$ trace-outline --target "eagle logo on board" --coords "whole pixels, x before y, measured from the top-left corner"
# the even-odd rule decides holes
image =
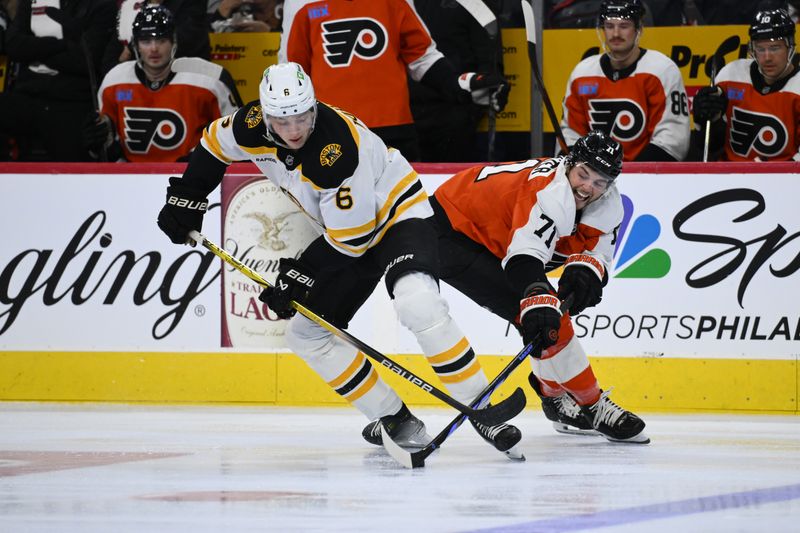
[[[337,159],[342,155],[341,146],[340,144],[335,144],[331,143],[333,144],[329,144],[322,149],[320,155],[320,164],[323,166],[333,166]]]
[[[245,118],[245,122],[248,128],[255,128],[261,123],[262,119],[261,106],[257,105],[250,108]]]

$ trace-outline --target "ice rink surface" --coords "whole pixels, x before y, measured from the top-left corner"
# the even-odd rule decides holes
[[[524,463],[514,463],[482,441],[469,425],[463,425],[421,469],[407,470],[396,464],[382,449],[365,443],[359,434],[366,421],[354,408],[201,407],[75,404],[0,403],[0,530],[4,532],[133,532],[366,531],[416,533],[441,532],[549,532],[572,531],[623,532],[800,532],[800,418],[795,416],[683,415],[645,414],[651,445],[612,444],[599,437],[569,436],[556,434],[538,410],[528,409],[513,421],[523,432]],[[415,409],[434,435],[454,416],[455,412],[445,409]]]

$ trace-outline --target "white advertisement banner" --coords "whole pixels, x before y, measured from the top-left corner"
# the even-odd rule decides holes
[[[625,217],[618,233],[618,244],[601,305],[575,317],[575,330],[590,355],[653,357],[727,357],[753,359],[794,359],[800,352],[800,238],[800,220],[789,200],[799,177],[795,174],[648,174],[623,174],[619,184],[625,203]],[[1,174],[0,183],[4,205],[0,217],[5,239],[0,254],[0,350],[206,351],[259,350],[251,341],[224,340],[222,262],[202,250],[171,244],[154,223],[164,199],[167,176],[147,174]],[[515,329],[443,285],[453,315],[480,354],[515,354],[522,346]],[[413,337],[398,324],[382,284],[351,324],[350,332],[388,354],[420,352]],[[205,218],[203,232],[215,242],[221,242],[221,210],[216,206]],[[447,175],[424,175],[423,180],[430,193]],[[261,351],[281,351],[272,341]],[[212,205],[220,202],[219,190],[210,197]],[[226,270],[229,285],[237,272]]]
[[[156,225],[157,214],[164,203],[167,175],[81,174],[0,174],[3,203],[0,218],[4,242],[0,254],[0,350],[154,350],[210,350],[220,346],[220,263],[197,249],[172,244]],[[219,217],[207,215],[202,229],[211,236],[219,235]],[[218,193],[209,200],[219,202]]]

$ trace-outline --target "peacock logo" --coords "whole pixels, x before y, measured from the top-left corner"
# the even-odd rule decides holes
[[[661,231],[661,225],[654,215],[646,214],[639,215],[634,220],[634,205],[629,196],[622,195],[624,214],[618,233],[617,246],[614,253],[616,278],[663,278],[669,273],[671,266],[671,259],[667,252],[662,249],[650,247],[659,239]]]

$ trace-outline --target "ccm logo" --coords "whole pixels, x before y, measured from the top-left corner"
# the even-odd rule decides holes
[[[206,201],[200,201],[192,200],[181,198],[174,196],[170,196],[167,201],[168,204],[183,208],[194,210],[205,211],[207,210],[208,203],[206,199]]]

